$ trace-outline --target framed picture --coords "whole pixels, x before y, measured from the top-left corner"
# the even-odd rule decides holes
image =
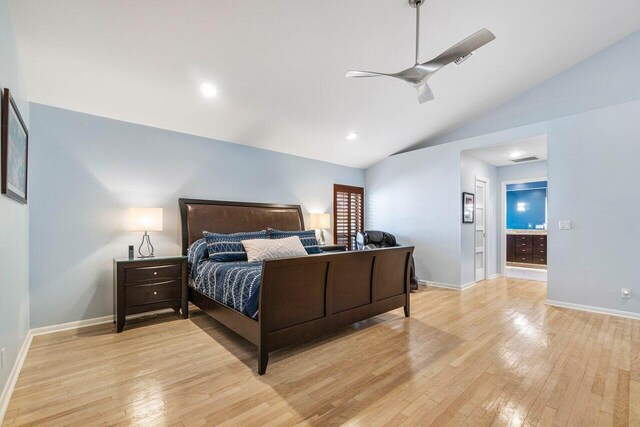
[[[475,195],[472,193],[463,192],[462,199],[463,219],[463,223],[474,223],[475,199]]]
[[[9,89],[4,89],[2,98],[1,129],[1,193],[23,204],[27,204],[28,149],[28,131],[15,102],[10,93]]]

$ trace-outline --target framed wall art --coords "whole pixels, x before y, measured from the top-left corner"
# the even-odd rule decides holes
[[[471,193],[464,192],[462,196],[463,223],[474,223],[475,199],[475,194]]]
[[[28,131],[9,89],[4,89],[2,96],[1,131],[1,160],[2,164],[1,183],[1,193],[23,204],[27,203],[28,154]]]

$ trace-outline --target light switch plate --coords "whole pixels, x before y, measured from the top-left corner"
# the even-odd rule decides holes
[[[563,220],[559,221],[559,229],[562,230],[571,230],[572,228],[572,222],[569,220]]]

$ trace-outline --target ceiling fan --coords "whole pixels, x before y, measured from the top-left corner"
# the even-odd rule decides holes
[[[384,73],[365,71],[347,71],[346,78],[380,77],[381,76],[394,77],[409,83],[417,90],[418,100],[420,104],[434,99],[434,95],[427,83],[430,78],[439,70],[445,66],[453,62],[459,65],[471,56],[475,50],[495,39],[495,35],[490,31],[484,28],[466,38],[442,53],[432,60],[422,63],[418,62],[419,48],[420,12],[420,6],[427,0],[409,0],[409,4],[416,9],[416,43],[415,66],[396,73]]]

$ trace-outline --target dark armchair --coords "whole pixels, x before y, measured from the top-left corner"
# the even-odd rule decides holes
[[[370,230],[367,230],[362,232],[358,232],[356,236],[356,246],[357,250],[364,250],[376,248],[382,248],[400,246],[397,242],[395,236],[387,232]],[[412,290],[417,290],[418,288],[417,278],[415,276],[415,264],[412,256],[410,270],[410,282]]]

